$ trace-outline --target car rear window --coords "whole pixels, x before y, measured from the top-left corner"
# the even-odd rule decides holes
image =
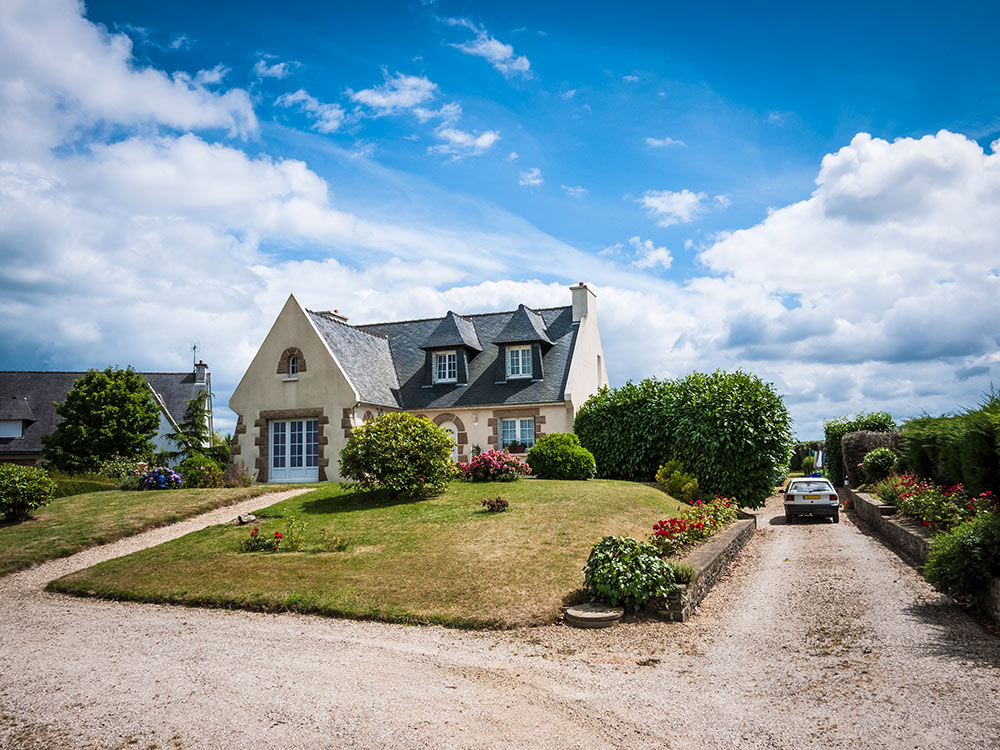
[[[788,492],[793,493],[806,493],[825,492],[829,493],[834,492],[832,485],[828,482],[824,481],[814,481],[810,482],[795,482],[789,486]]]

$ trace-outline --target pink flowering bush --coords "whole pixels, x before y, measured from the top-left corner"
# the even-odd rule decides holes
[[[650,540],[657,548],[662,556],[672,556],[684,549],[700,542],[717,533],[737,519],[738,511],[733,500],[717,495],[711,502],[697,500],[683,512],[681,516],[659,521],[654,525]]]
[[[458,466],[459,478],[463,481],[492,481],[497,482],[514,481],[522,476],[531,474],[531,468],[527,463],[513,456],[505,451],[491,450],[474,457],[471,462],[460,462]]]
[[[901,513],[917,519],[934,531],[948,530],[965,521],[1000,508],[997,498],[991,491],[985,491],[973,497],[961,483],[945,487],[940,486],[927,479],[923,479],[911,474],[889,476],[875,487],[875,495],[883,502],[896,506]]]

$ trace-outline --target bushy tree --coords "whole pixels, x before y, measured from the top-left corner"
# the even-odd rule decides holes
[[[27,519],[34,509],[50,502],[56,491],[56,484],[42,468],[3,463],[0,466],[0,516],[9,521],[19,522]]]
[[[102,461],[118,456],[128,458],[148,457],[152,452],[151,439],[156,433],[159,422],[159,409],[143,376],[130,367],[124,370],[110,367],[102,371],[92,369],[76,381],[63,403],[56,405],[56,413],[64,419],[52,434],[43,437],[43,457],[59,470],[78,473],[97,470]]]
[[[591,452],[581,446],[578,436],[570,433],[553,433],[541,437],[527,454],[527,461],[534,476],[545,479],[586,480],[594,476],[596,469],[595,460]]]
[[[686,471],[698,477],[700,492],[734,497],[742,507],[760,507],[773,492],[776,473],[787,465],[792,445],[791,421],[784,404],[771,385],[750,373],[717,371],[711,374],[694,373],[678,380],[645,380],[638,384],[629,383],[621,389],[604,388],[581,407],[575,428],[582,445],[595,454],[598,476],[649,482],[665,460],[672,458],[680,462]]]
[[[826,475],[835,486],[843,485],[846,475],[842,447],[842,440],[845,434],[861,431],[882,432],[892,432],[896,426],[892,416],[886,412],[860,412],[856,415],[843,417],[825,422],[825,469]]]
[[[340,473],[364,491],[382,491],[394,496],[415,498],[441,493],[456,471],[451,460],[452,440],[446,432],[427,419],[404,412],[390,412],[355,428],[340,455]]]

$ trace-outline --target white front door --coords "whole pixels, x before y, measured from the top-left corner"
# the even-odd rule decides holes
[[[458,431],[456,425],[451,422],[446,422],[440,425],[440,428],[446,432],[453,442],[451,450],[451,458],[454,463],[458,463],[458,448],[457,441]]]
[[[268,481],[273,483],[292,482],[318,482],[318,420],[303,420],[273,421],[270,424],[270,469]]]

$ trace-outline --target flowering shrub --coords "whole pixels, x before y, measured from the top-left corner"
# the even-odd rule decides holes
[[[130,476],[137,476],[146,470],[147,464],[134,458],[128,458],[120,456],[115,456],[101,462],[97,473],[102,476],[120,480]]]
[[[673,556],[683,549],[704,540],[726,527],[738,517],[738,512],[733,501],[717,495],[711,502],[695,501],[681,516],[659,521],[654,525],[650,540],[662,556]]]
[[[504,512],[509,506],[509,501],[499,496],[495,498],[487,497],[482,499],[482,504],[488,512]]]
[[[888,477],[876,486],[875,495],[883,502],[897,506],[900,512],[920,520],[934,531],[947,530],[978,515],[998,509],[998,500],[992,492],[985,491],[973,497],[962,484],[942,487],[926,479],[921,480],[917,476],[907,474]]]
[[[211,459],[199,454],[184,460],[176,469],[182,475],[185,486],[191,488],[204,488],[221,487],[224,483],[224,475],[218,464]]]
[[[254,527],[249,537],[240,541],[240,552],[278,552],[284,535],[279,531],[275,531],[272,537],[261,533],[258,527]]]
[[[515,481],[521,476],[531,474],[531,469],[528,464],[504,451],[492,450],[481,453],[479,456],[474,457],[471,462],[460,462],[458,466],[459,478],[463,481]]]
[[[179,473],[168,467],[155,467],[141,474],[140,477],[143,489],[150,490],[160,490],[178,488],[183,485],[183,478]]]
[[[658,556],[656,546],[627,537],[609,536],[604,538],[594,546],[584,569],[585,577],[584,588],[597,600],[613,606],[621,605],[631,610],[638,610],[651,599],[664,600],[674,587],[673,571],[667,563]]]

